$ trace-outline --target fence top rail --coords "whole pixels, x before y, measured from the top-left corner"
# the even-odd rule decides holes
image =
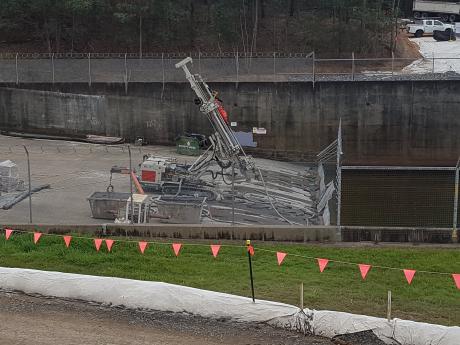
[[[342,170],[378,170],[383,171],[387,170],[394,171],[399,171],[403,170],[410,171],[454,171],[457,169],[454,167],[435,167],[413,166],[342,166]]]
[[[142,56],[137,53],[118,52],[104,53],[93,52],[89,53],[76,53],[72,52],[58,53],[20,53],[12,52],[0,53],[0,59],[8,60],[11,59],[76,59],[123,59],[127,58],[131,59],[135,58],[150,59],[182,59],[189,56],[202,59],[211,58],[234,58],[238,57],[245,58],[302,58],[309,61],[324,62],[371,61],[410,61],[417,60],[413,58],[395,57],[368,57],[326,58],[319,58],[310,53],[288,52],[258,52],[254,53],[244,52],[199,52],[184,52],[180,53],[172,52],[147,52],[142,54]],[[427,58],[419,58],[429,60],[459,60],[460,57],[444,56],[435,56]]]
[[[140,54],[136,53],[119,52],[101,53],[97,52],[85,53],[66,52],[60,53],[55,52],[47,53],[24,53],[12,52],[0,53],[0,59],[6,59],[25,58],[29,59],[58,58],[97,58],[141,58],[171,58],[182,59],[189,56],[196,58],[222,58],[229,57],[233,58],[237,57],[250,58],[271,58],[275,57],[286,58],[312,58],[312,52],[305,53],[297,52],[236,52],[206,52],[196,51],[194,52],[148,52]]]

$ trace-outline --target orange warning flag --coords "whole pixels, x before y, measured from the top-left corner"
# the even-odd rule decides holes
[[[114,241],[115,240],[107,239],[105,241],[108,251],[109,252],[111,252],[111,249],[113,245]]]
[[[416,272],[415,270],[404,269],[403,271],[405,276],[408,283],[408,284],[412,284],[411,283]]]
[[[328,259],[317,258],[317,261],[319,266],[320,272],[323,272],[327,265],[329,261]]]
[[[177,256],[178,256],[182,246],[182,244],[178,243],[173,243],[172,245],[174,252],[177,258]]]
[[[452,276],[456,285],[457,289],[459,289],[460,291],[460,274],[452,274]]]
[[[38,232],[34,232],[34,242],[36,245],[39,240],[42,234],[43,233]]]
[[[94,242],[96,250],[99,251],[103,240],[101,239],[94,239]]]
[[[63,236],[64,241],[67,248],[69,248],[72,237],[73,236]]]
[[[287,254],[283,252],[278,252],[276,253],[277,257],[278,265],[280,266],[283,261],[285,258]]]
[[[219,252],[221,245],[210,245],[212,253],[212,256],[213,254],[214,258],[216,258]]]
[[[6,239],[7,240],[9,239],[13,231],[12,229],[5,229],[5,233]]]
[[[143,255],[148,245],[148,242],[144,242],[142,241],[138,243],[139,247],[140,250]]]
[[[371,265],[363,264],[359,264],[359,267],[361,275],[363,280],[365,280],[368,273],[371,267]]]

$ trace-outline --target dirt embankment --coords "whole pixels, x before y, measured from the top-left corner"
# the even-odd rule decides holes
[[[410,40],[409,38],[410,36],[405,33],[401,33],[397,38],[396,42],[395,55],[396,58],[410,58],[415,60],[421,58],[422,56],[420,53],[418,45]]]
[[[16,292],[8,292],[0,290],[0,344],[5,345],[71,345],[75,344],[146,345],[212,345],[216,344],[237,345],[282,345],[382,345],[372,332],[364,332],[338,337],[334,340],[313,336],[305,336],[301,334],[273,328],[263,324],[236,323],[225,320],[215,320],[184,314],[149,311],[139,311],[84,302],[59,299],[41,296],[31,296]]]
[[[5,345],[68,345],[72,344],[151,345],[159,344],[164,345],[203,345],[224,344],[231,345],[242,344],[253,345],[257,344],[272,345],[278,344],[295,345],[333,345],[332,341],[318,337],[306,337],[300,334],[276,329],[266,325],[246,324],[239,324],[223,320],[211,320],[185,314],[178,314],[159,312],[136,311],[80,302],[41,297],[34,297],[18,293],[0,292],[0,344]]]

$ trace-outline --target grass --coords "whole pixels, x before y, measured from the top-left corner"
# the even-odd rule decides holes
[[[330,262],[323,273],[319,273],[316,261],[288,255],[282,265],[278,267],[275,254],[257,249],[284,251],[288,253],[343,261],[438,272],[460,273],[460,249],[396,248],[343,248],[308,245],[255,244],[256,253],[253,259],[256,298],[277,301],[299,305],[299,283],[304,282],[304,305],[309,308],[334,310],[385,317],[387,291],[391,289],[393,297],[393,317],[450,325],[460,325],[460,290],[456,289],[451,275],[439,275],[417,272],[411,285],[408,285],[401,271],[375,268],[371,269],[364,282],[356,266]],[[150,244],[143,256],[138,250],[137,243],[115,242],[110,254],[103,243],[100,253],[95,251],[93,241],[82,239],[73,239],[70,248],[66,248],[62,237],[42,236],[37,246],[33,243],[31,234],[15,234],[7,242],[4,236],[0,236],[0,266],[29,268],[95,275],[112,276],[143,280],[160,281],[246,296],[250,296],[250,291],[247,256],[244,248],[222,246],[217,259],[213,258],[209,246],[185,245],[177,259],[169,244]]]

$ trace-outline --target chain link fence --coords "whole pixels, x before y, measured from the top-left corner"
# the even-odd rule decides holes
[[[194,60],[194,71],[202,75],[209,81],[245,82],[254,81],[274,82],[293,81],[308,81],[314,83],[322,80],[337,79],[351,81],[378,78],[416,78],[413,73],[404,71],[404,67],[413,62],[413,58],[358,58],[353,54],[347,59],[325,59],[317,58],[314,53],[259,53],[250,55],[242,53],[219,53],[192,52],[188,53],[154,53],[144,55],[112,53],[92,53],[88,54],[76,53],[45,54],[39,53],[8,53],[0,54],[0,82],[11,83],[52,83],[75,82],[83,83],[108,82],[124,83],[135,82],[180,82],[184,81],[182,72],[173,66],[187,56],[192,56]],[[455,72],[455,66],[460,65],[460,57],[434,57],[416,60],[419,67],[419,75],[444,73],[446,63]]]
[[[451,238],[456,239],[457,231],[460,220],[458,203],[459,165],[455,167],[410,167],[342,166],[342,225],[352,227],[375,227],[388,228],[385,233],[377,233],[366,230],[348,234],[355,240],[404,241],[412,240],[436,242],[450,242]],[[411,233],[398,230],[398,228],[432,229],[431,233]]]
[[[318,187],[316,207],[321,224],[337,227],[337,235],[345,241],[450,242],[455,239],[456,231],[460,222],[459,195],[460,159],[456,167],[406,167],[376,166],[348,166],[342,164],[343,154],[341,144],[341,129],[339,125],[338,137],[317,155]],[[102,157],[127,160],[128,152],[126,145],[116,145],[112,146],[80,143],[38,141],[27,147],[34,160],[52,156],[65,158],[74,157]],[[107,177],[93,171],[85,171],[75,173],[49,176],[42,172],[33,174],[33,180],[50,179],[53,183],[53,191],[76,186],[73,180],[75,174],[97,178],[98,183],[107,181]],[[5,141],[0,147],[4,159],[14,157],[14,159],[25,158],[24,146],[15,144],[9,145]],[[137,159],[146,154],[158,154],[166,156],[175,150],[172,148],[134,147],[130,148]],[[83,183],[94,184],[93,179],[87,179]]]
[[[418,167],[396,166],[347,166],[342,163],[343,157],[341,121],[339,121],[338,137],[317,155],[318,181],[319,187],[317,209],[324,225],[337,225],[337,235],[346,241],[446,242],[458,241],[458,230],[460,222],[459,194],[460,174],[460,157],[455,167]]]

